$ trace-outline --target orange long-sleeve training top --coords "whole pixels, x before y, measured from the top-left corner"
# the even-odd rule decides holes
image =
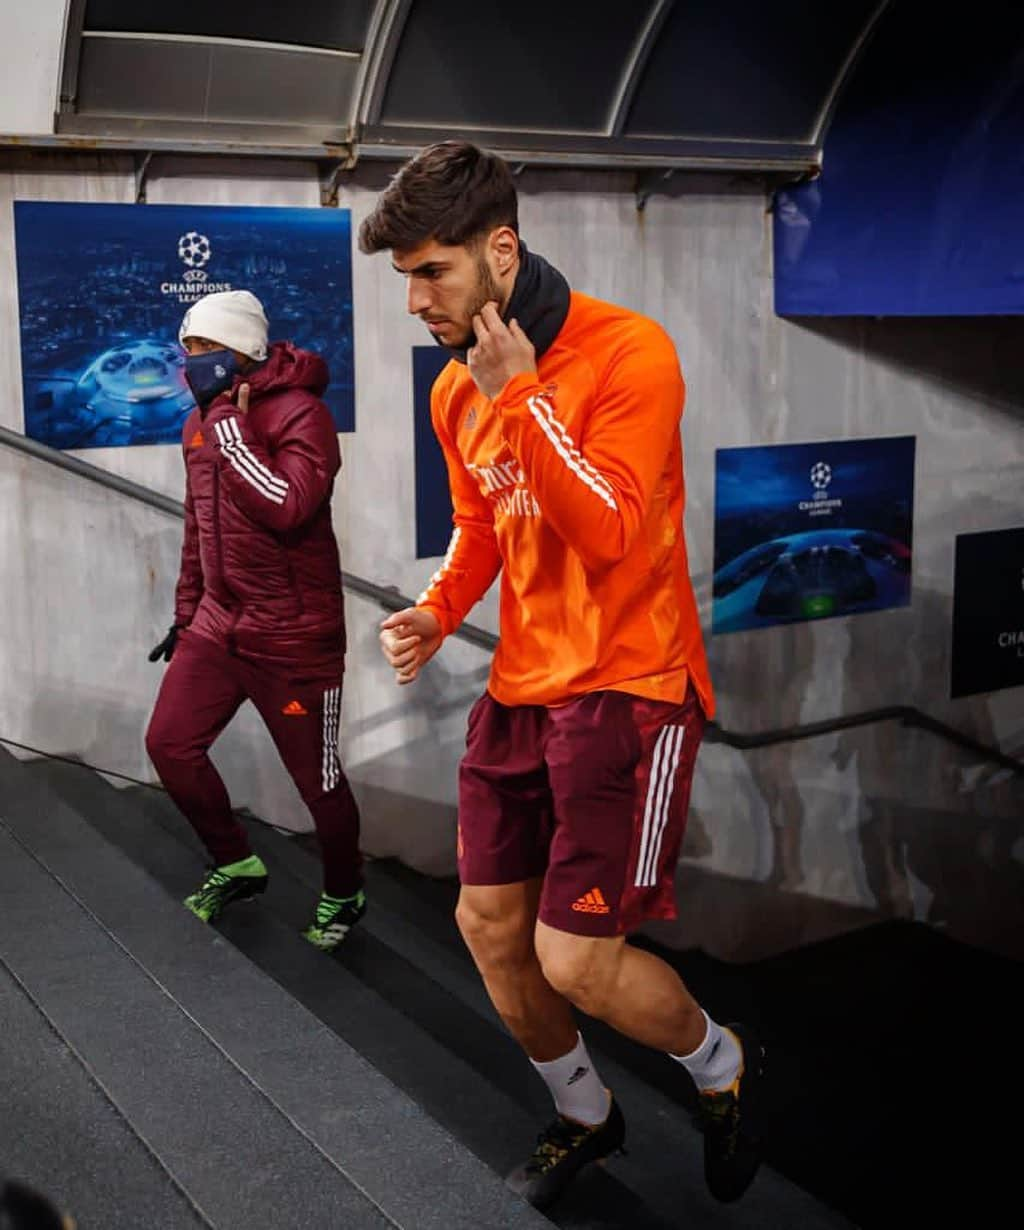
[[[445,559],[416,603],[435,612],[446,636],[455,630],[502,570],[499,643],[492,664],[488,690],[501,704],[559,705],[583,693],[606,689],[680,703],[691,679],[708,717],[713,713],[714,699],[688,566],[683,527],[685,494],[680,426],[685,390],[675,347],[660,325],[631,311],[573,292],[565,324],[533,373],[514,376],[492,403],[479,392],[465,365],[452,360],[437,377],[431,396],[432,423],[446,459],[453,505],[454,530]]]

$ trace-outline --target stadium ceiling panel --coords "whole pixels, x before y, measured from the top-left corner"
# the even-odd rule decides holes
[[[71,0],[57,136],[137,149],[232,150],[334,158],[343,166],[364,158],[401,158],[432,140],[466,136],[524,163],[651,168],[716,167],[755,170],[815,169],[836,97],[888,0],[694,0],[632,0],[627,4],[596,6],[592,0],[475,0],[317,0],[285,7],[276,0],[179,0],[173,5],[141,5],[135,0]]]

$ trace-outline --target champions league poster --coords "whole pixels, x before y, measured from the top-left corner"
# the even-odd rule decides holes
[[[180,442],[181,425],[194,403],[185,381],[178,329],[186,309],[205,294],[225,290],[249,289],[262,301],[270,324],[270,340],[288,340],[320,354],[329,367],[331,381],[325,397],[339,431],[354,430],[354,386],[350,212],[337,209],[158,205],[117,205],[18,201],[14,205],[26,435],[59,450]]]
[[[715,527],[712,631],[717,634],[903,606],[910,603],[915,437],[890,438],[724,449],[716,451]]]
[[[1010,529],[963,534],[956,536],[952,637],[951,696],[955,698],[1024,685],[1024,526]]]

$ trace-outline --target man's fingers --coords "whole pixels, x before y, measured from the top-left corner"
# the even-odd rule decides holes
[[[431,655],[434,650],[424,651],[424,641],[433,646],[435,617],[426,615],[416,607],[393,613],[381,622],[380,642],[383,655],[390,666],[394,669],[396,683],[407,684],[417,678],[424,663]]]
[[[391,666],[396,668],[403,667],[414,661],[418,655],[421,638],[418,636],[398,637],[384,633],[381,638],[382,649],[386,658]]]
[[[410,628],[410,619],[415,613],[415,608],[407,608],[402,610],[396,611],[387,616],[380,624],[381,629],[386,630],[390,630],[403,627]]]
[[[384,645],[396,651],[416,645],[422,640],[421,636],[410,629],[407,624],[395,630],[386,630],[381,632],[381,640]]]
[[[250,387],[248,383],[243,383],[238,387],[237,402],[238,411],[243,414],[247,413],[249,406]]]

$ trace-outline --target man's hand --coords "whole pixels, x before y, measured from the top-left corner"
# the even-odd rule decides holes
[[[249,407],[250,385],[247,383],[243,383],[238,386],[236,404],[239,413],[243,415],[247,413]]]
[[[479,390],[490,400],[495,399],[512,376],[523,373],[536,373],[536,355],[534,347],[514,318],[507,327],[499,315],[496,304],[492,301],[487,303],[479,314],[474,316],[472,322],[477,341],[467,354],[468,369]]]
[[[443,639],[440,625],[436,616],[426,609],[413,607],[394,613],[382,622],[380,636],[381,647],[385,658],[395,671],[396,682],[402,685],[412,682],[418,675],[421,668],[437,651]]]

